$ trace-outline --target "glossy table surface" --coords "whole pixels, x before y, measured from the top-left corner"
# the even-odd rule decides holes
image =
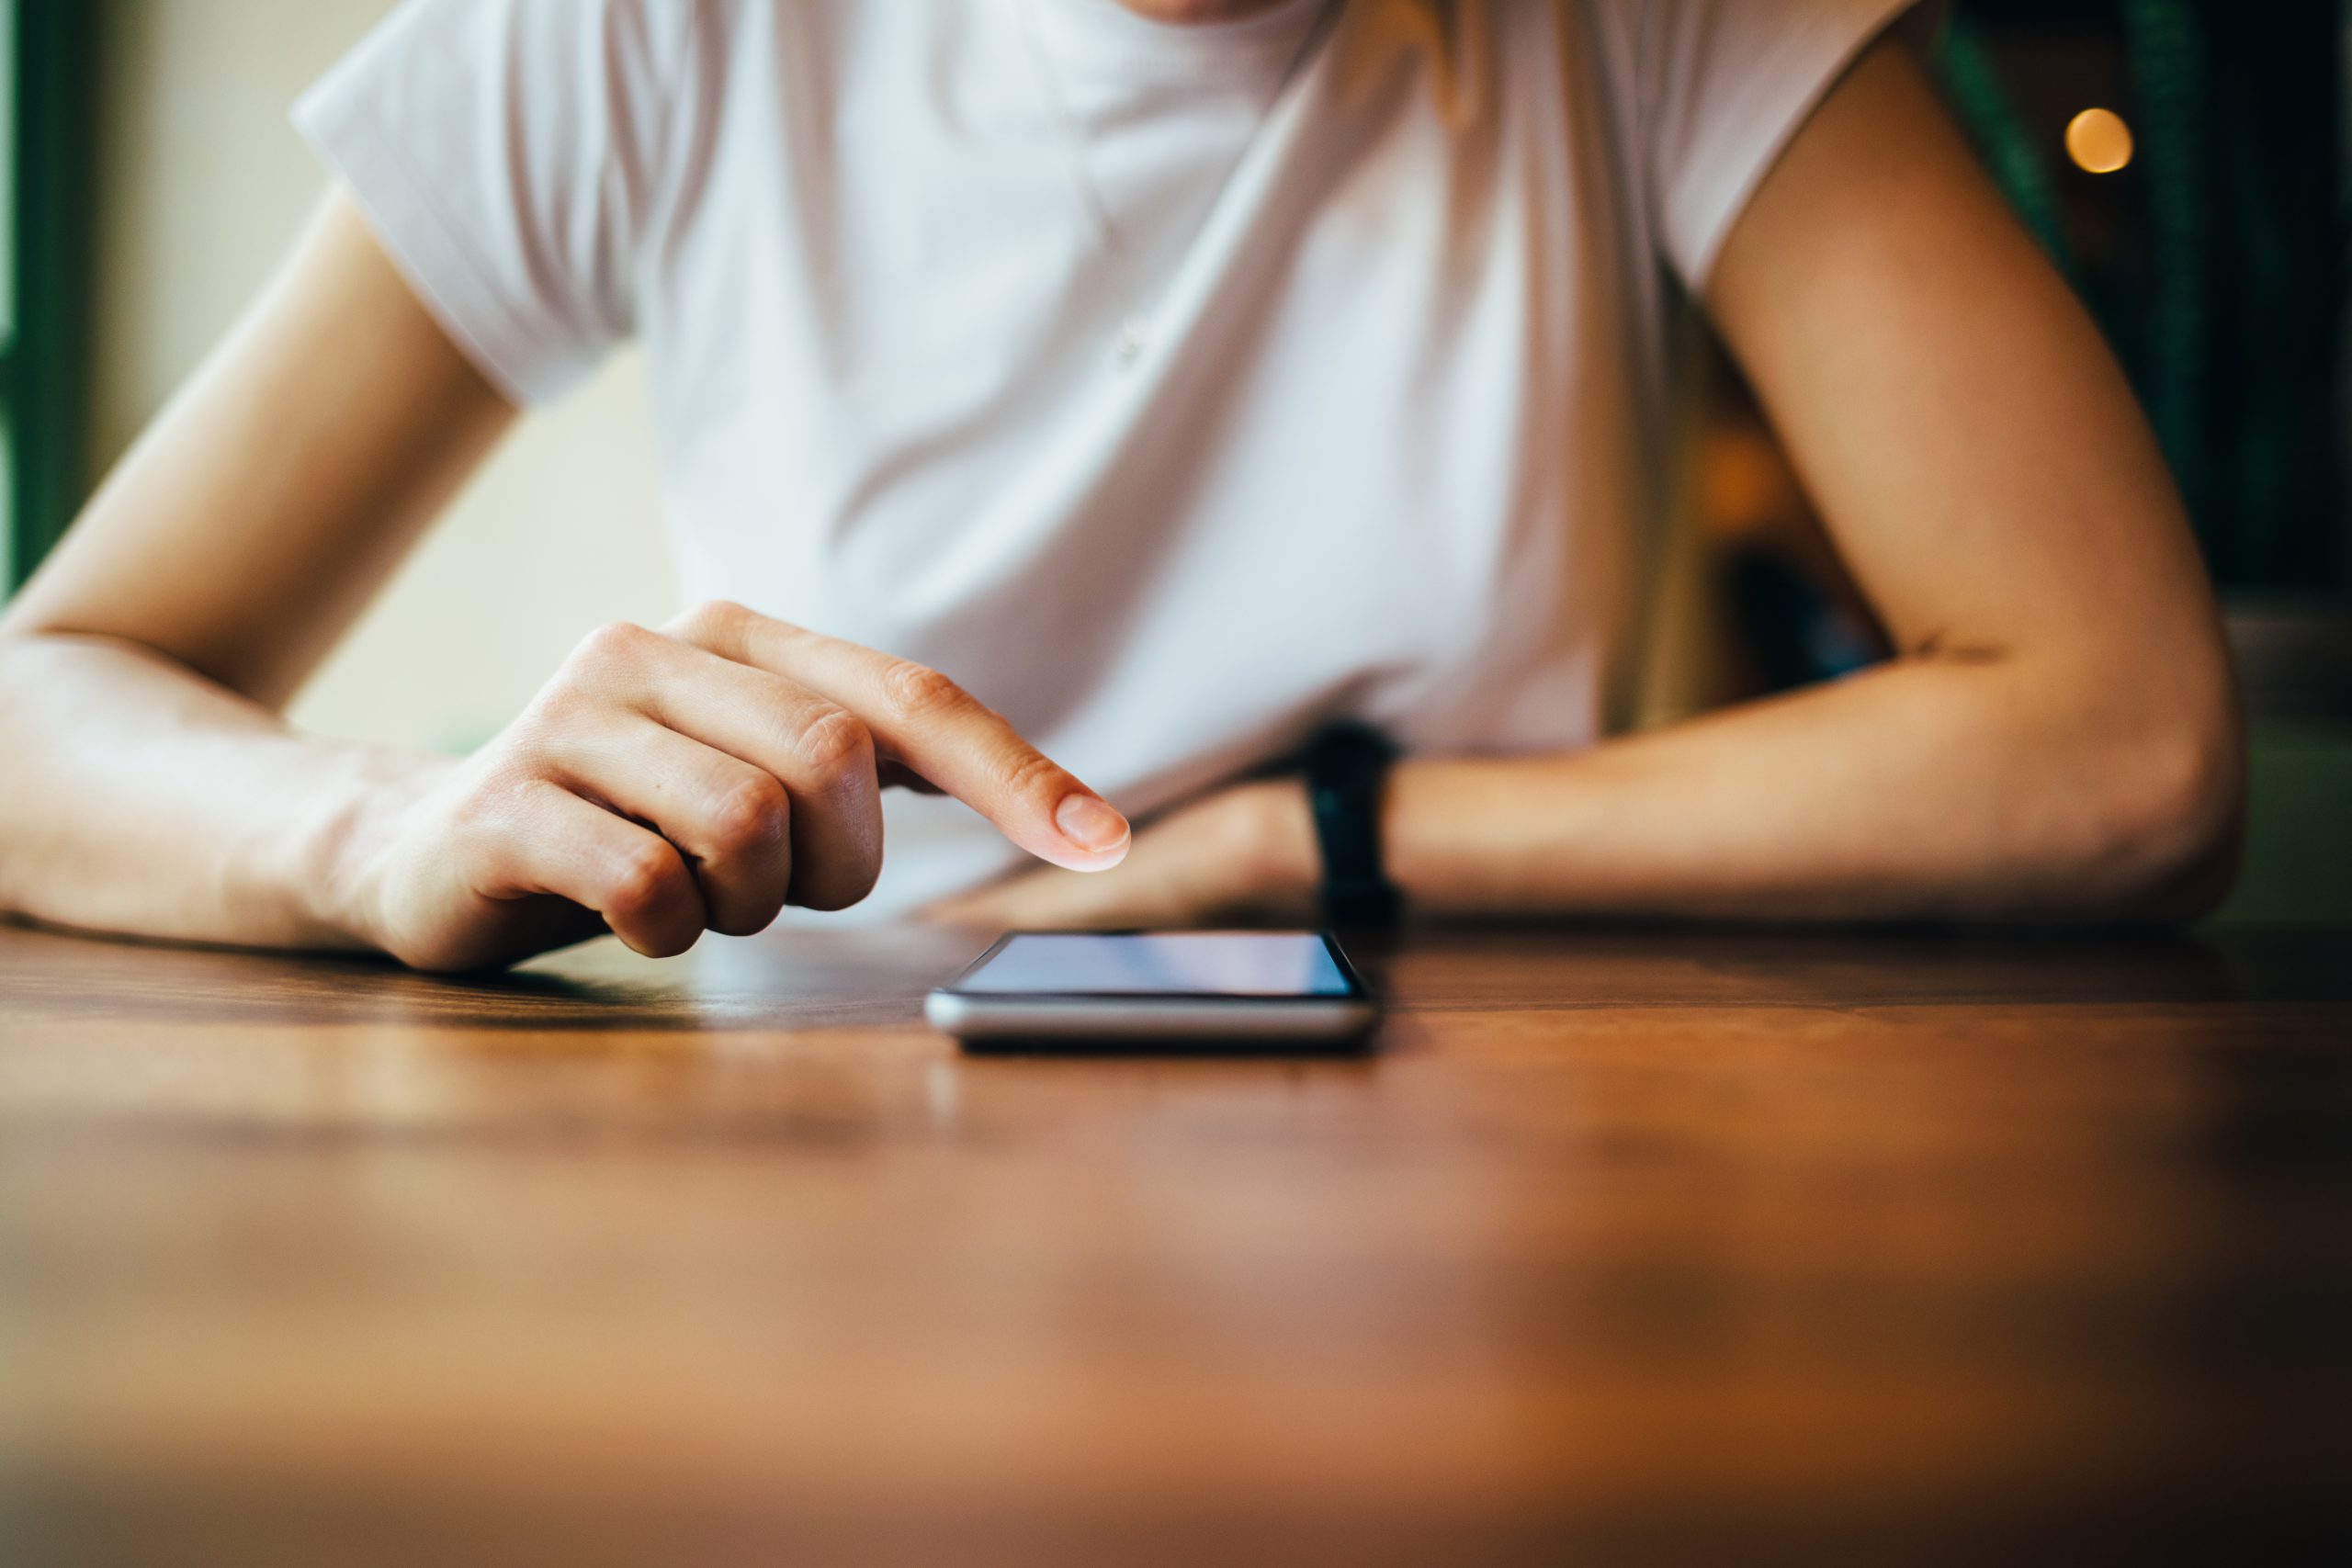
[[[1303,1560],[1976,1559],[2029,1546],[2082,1560],[2201,1547],[2342,1548],[2352,1466],[2352,936],[1979,937],[1522,928],[1419,931],[1353,950],[1394,1010],[1371,1052],[1351,1058],[968,1057],[920,1024],[920,994],[984,944],[985,933],[898,929],[727,941],[661,965],[600,943],[490,981],[440,981],[371,964],[131,946],[0,925],[0,1555],[18,1562]]]

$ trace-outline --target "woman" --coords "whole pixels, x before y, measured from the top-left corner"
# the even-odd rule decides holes
[[[1306,915],[1329,879],[1430,911],[1699,914],[1761,918],[2172,918],[2204,908],[2226,884],[2240,807],[2240,743],[2215,615],[2177,500],[2127,389],[2093,328],[1973,165],[1901,38],[1894,0],[413,0],[297,110],[339,184],[251,315],[118,470],[7,616],[0,644],[0,907],[85,928],[288,946],[371,946],[431,968],[498,964],[608,928],[648,954],[763,927],[787,905],[1040,924]],[[276,712],[520,407],[558,397],[617,341],[645,345],[675,550],[699,606],[663,628],[594,632],[503,735],[464,761],[386,754],[294,734]],[[1856,678],[1630,738],[1608,739],[1666,447],[1668,338],[1684,295],[1706,311],[1758,389],[1899,656]],[[1376,725],[1405,754],[1338,768],[1319,822],[1284,758],[1336,718]]]

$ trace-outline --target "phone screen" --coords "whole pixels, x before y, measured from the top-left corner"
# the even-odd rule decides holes
[[[1285,932],[1163,932],[1159,933],[1032,933],[1012,935],[990,958],[958,982],[956,990],[977,994],[1025,995],[1292,997],[1352,997],[1358,994],[1320,935]]]

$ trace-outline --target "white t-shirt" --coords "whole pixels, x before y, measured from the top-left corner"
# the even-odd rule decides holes
[[[721,597],[944,669],[1132,815],[1143,816],[1285,752],[1334,716],[1367,718],[1420,754],[1554,750],[1592,742],[1619,698],[1645,534],[1662,492],[1672,283],[1697,290],[1744,203],[1818,97],[1906,0],[1292,0],[1244,23],[1170,26],[1090,0],[411,0],[300,102],[297,122],[349,186],[422,297],[489,376],[526,405],[558,398],[624,338],[642,344],[651,389],[668,530],[691,596]],[[876,914],[895,913],[1009,867],[1017,854],[959,804],[894,793]]]

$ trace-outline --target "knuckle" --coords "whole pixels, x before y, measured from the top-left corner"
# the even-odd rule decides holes
[[[774,779],[763,774],[729,787],[716,802],[711,811],[711,828],[716,848],[721,854],[741,855],[769,850],[786,841],[788,833],[789,804],[786,790]]]
[[[729,644],[756,617],[755,613],[738,602],[725,599],[712,599],[697,603],[673,623],[674,629],[688,640],[706,646]]]
[[[518,750],[536,750],[544,744],[550,733],[579,725],[599,703],[582,678],[584,671],[573,668],[542,689],[512,731],[512,740]]]
[[[723,887],[709,906],[708,927],[727,936],[756,935],[773,923],[788,900],[789,876],[786,874],[769,878],[761,878]]]
[[[973,701],[955,682],[936,670],[910,660],[895,660],[883,671],[880,680],[885,698],[893,715],[903,723],[917,724],[965,710]]]
[[[773,924],[782,907],[780,903],[774,908],[766,908],[722,917],[714,916],[709,928],[722,936],[747,937],[759,934]]]
[[[821,912],[842,910],[853,907],[869,896],[878,882],[881,863],[878,856],[863,857],[818,886],[797,887],[796,901],[806,908]]]
[[[680,880],[685,875],[683,863],[666,844],[651,842],[624,852],[613,872],[608,913],[626,919],[646,916],[659,911],[677,893]]]
[[[794,751],[808,768],[829,780],[863,770],[872,772],[872,737],[865,725],[852,712],[834,704],[818,705],[799,728],[793,741]]]
[[[628,667],[643,658],[648,644],[659,636],[644,627],[627,621],[615,621],[596,627],[580,640],[568,665],[568,672],[574,674],[598,672]]]

